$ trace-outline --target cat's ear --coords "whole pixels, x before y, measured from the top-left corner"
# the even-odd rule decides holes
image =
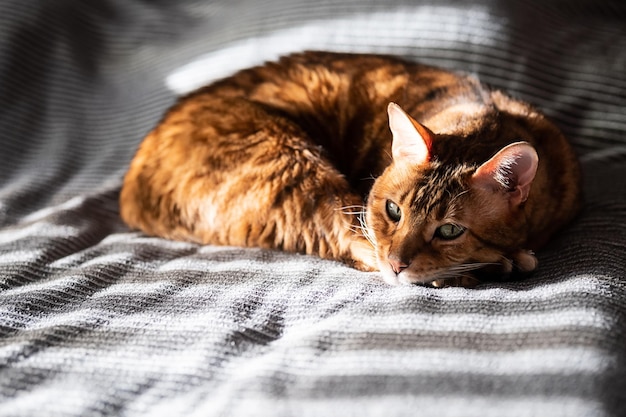
[[[482,187],[490,188],[495,190],[502,189],[506,190],[511,205],[516,206],[526,201],[538,167],[538,156],[534,148],[528,142],[516,142],[503,148],[494,156],[479,167],[473,175],[472,180],[475,185]]]
[[[393,135],[392,150],[392,156],[395,161],[404,160],[418,165],[422,165],[430,160],[430,150],[434,133],[416,121],[410,116],[398,105],[392,102],[388,106],[389,125]]]

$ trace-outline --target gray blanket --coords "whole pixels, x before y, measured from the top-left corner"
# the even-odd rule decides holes
[[[0,416],[180,415],[217,416],[624,416],[626,412],[626,6],[622,0],[437,1],[275,0],[181,1],[109,0],[5,0],[0,3]],[[117,201],[121,178],[141,139],[180,94],[236,70],[301,49],[389,53],[477,75],[484,81],[537,105],[558,124],[575,145],[584,169],[586,204],[582,215],[539,254],[540,270],[524,281],[486,284],[474,289],[387,286],[375,273],[362,273],[335,262],[265,250],[202,246],[149,237],[127,229],[119,219]]]

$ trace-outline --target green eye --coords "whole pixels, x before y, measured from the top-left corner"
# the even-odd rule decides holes
[[[465,228],[451,223],[440,226],[435,232],[435,236],[444,240],[452,240],[457,238],[465,232]]]
[[[387,213],[391,220],[395,221],[393,222],[398,222],[401,218],[401,211],[397,204],[389,200],[387,200],[386,205],[386,209]]]

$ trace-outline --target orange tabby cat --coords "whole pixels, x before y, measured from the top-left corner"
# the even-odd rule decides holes
[[[120,199],[121,215],[130,226],[154,235],[208,244],[265,247],[318,255],[324,258],[340,260],[363,270],[380,270],[387,283],[472,285],[471,271],[497,265],[502,272],[531,271],[538,265],[533,253],[576,214],[580,205],[580,171],[573,150],[557,128],[529,105],[481,85],[475,78],[386,56],[306,52],[240,72],[182,98],[143,141],[126,175]]]

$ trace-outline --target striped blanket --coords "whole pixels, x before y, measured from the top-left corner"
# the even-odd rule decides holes
[[[197,416],[609,416],[626,416],[626,2],[589,0],[461,1],[447,0],[258,0],[174,1],[104,0],[94,1],[4,0],[0,4],[0,416]],[[540,269],[524,281],[486,284],[473,289],[387,286],[375,273],[362,273],[335,262],[265,250],[202,246],[149,237],[126,228],[119,218],[117,200],[122,177],[140,141],[177,96],[234,71],[301,49],[386,53],[469,73],[538,106],[571,138],[583,163],[586,200],[584,213],[539,254]]]

